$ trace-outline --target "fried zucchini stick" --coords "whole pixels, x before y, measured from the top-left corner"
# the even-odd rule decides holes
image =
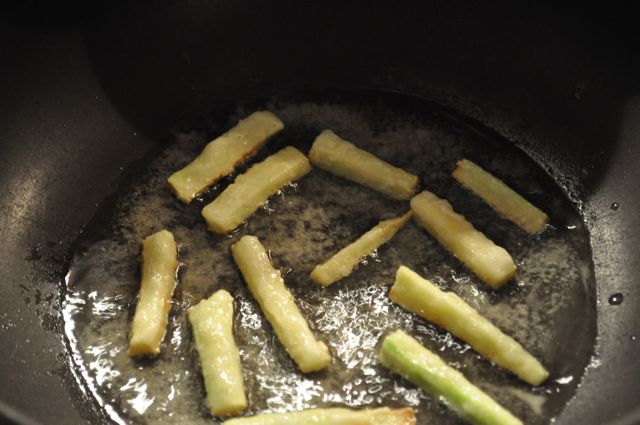
[[[311,167],[306,156],[293,147],[286,147],[250,168],[247,172],[237,177],[234,183],[230,185],[212,202],[202,210],[202,214],[211,230],[217,233],[229,233],[237,227],[267,201],[269,197],[286,184],[299,179],[311,171]]]
[[[182,169],[174,173],[168,178],[168,182],[178,197],[187,204],[196,196],[208,187],[232,172],[236,167],[250,157],[274,135],[284,128],[282,121],[269,111],[258,111],[243,119],[234,127],[227,132],[210,142],[194,160]]]
[[[360,260],[382,245],[386,243],[398,232],[411,217],[411,211],[400,217],[393,219],[381,221],[378,225],[368,231],[355,241],[342,249],[324,263],[315,267],[310,276],[317,283],[324,286],[328,286],[349,275]]]
[[[438,325],[469,344],[476,351],[494,363],[509,370],[523,380],[532,385],[539,385],[545,381],[549,375],[548,371],[514,339],[505,334],[454,293],[442,291],[430,282],[408,268],[401,265],[397,272],[395,282],[391,290],[389,296],[391,300],[408,310]]]
[[[295,303],[293,297],[286,287],[279,271],[272,267],[268,254],[256,236],[244,236],[231,247],[233,257],[245,280],[252,294],[257,301],[278,338],[303,373],[324,369],[331,362],[331,355],[326,345],[322,342],[317,340]]]
[[[458,182],[481,198],[501,215],[532,235],[543,231],[548,221],[547,215],[509,187],[503,182],[486,171],[471,161],[464,159],[458,162],[457,166],[452,175]]]
[[[213,416],[227,416],[243,411],[247,406],[239,352],[233,336],[233,298],[226,290],[219,290],[210,297],[189,308],[188,317],[192,327],[201,366],[210,411]]]
[[[296,412],[284,413],[261,414],[252,417],[238,418],[225,421],[223,425],[304,425],[308,424],[319,425],[415,425],[415,416],[412,408],[391,409],[385,407],[381,408],[356,410],[341,408],[310,409]]]
[[[496,245],[482,233],[474,228],[462,215],[456,213],[448,202],[427,191],[423,191],[411,199],[411,207],[414,219],[454,255],[486,283],[496,290],[515,275],[517,268],[509,253],[503,248]]]
[[[382,364],[420,387],[442,401],[464,419],[475,425],[522,425],[521,421],[477,387],[472,384],[457,370],[447,365],[441,358],[424,347],[416,340],[402,331],[398,330],[386,337],[383,342],[379,355],[379,359]]]
[[[129,356],[154,355],[160,353],[160,345],[166,331],[172,295],[175,287],[176,271],[178,265],[177,246],[172,234],[165,229],[143,239],[142,246],[141,281],[138,301],[131,328],[130,341],[128,352]]]
[[[309,158],[314,165],[322,169],[380,192],[392,198],[402,200],[408,200],[415,194],[418,188],[419,178],[400,168],[394,166],[344,140],[329,130],[324,130],[315,140],[309,153]]]

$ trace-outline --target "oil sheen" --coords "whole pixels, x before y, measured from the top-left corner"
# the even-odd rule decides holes
[[[405,329],[528,424],[547,424],[573,396],[592,354],[596,334],[595,288],[588,235],[577,209],[542,168],[513,145],[491,131],[423,101],[397,95],[358,93],[318,98],[273,98],[263,103],[221,108],[184,122],[175,130],[175,142],[131,168],[116,193],[103,203],[99,214],[87,225],[67,275],[64,308],[66,335],[77,376],[108,422],[139,424],[220,423],[209,415],[192,335],[186,316],[187,308],[223,287],[235,297],[234,335],[240,348],[250,414],[332,406],[370,407],[386,405],[415,407],[419,424],[456,424],[462,422],[439,401],[381,367],[376,359],[380,338],[391,330]],[[230,236],[209,233],[199,211],[234,179],[230,175],[190,205],[184,205],[170,192],[165,178],[194,158],[204,145],[256,109],[269,109],[280,117],[287,127],[238,172],[285,146],[294,145],[306,153],[317,134],[324,128],[392,163],[420,176],[423,187],[445,198],[477,228],[510,253],[518,265],[518,277],[499,290],[491,290],[412,221],[387,244],[364,260],[350,276],[326,289],[310,280],[310,270],[382,220],[401,215],[409,209],[408,202],[397,201],[318,169],[275,195]],[[552,374],[548,383],[535,389],[487,361],[445,331],[391,303],[387,295],[399,265],[408,266],[444,289],[454,291],[543,362]],[[324,372],[301,374],[278,340],[243,281],[230,254],[230,245],[246,234],[259,236],[315,333],[332,350],[333,362]],[[139,286],[140,241],[163,227],[171,231],[179,244],[180,264],[168,328],[159,356],[136,360],[127,356],[128,335]],[[510,223],[454,181],[450,174],[459,158],[473,159],[549,214],[551,224],[541,235],[531,236]]]

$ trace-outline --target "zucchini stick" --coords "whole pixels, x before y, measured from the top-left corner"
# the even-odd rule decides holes
[[[187,204],[191,202],[193,198],[210,186],[233,171],[235,167],[254,155],[256,151],[266,143],[270,137],[282,130],[284,126],[280,119],[270,112],[266,111],[258,111],[243,119],[234,127],[227,132],[210,142],[196,158],[189,164],[169,177],[168,182],[179,198]]]
[[[315,140],[309,153],[310,160],[313,164],[322,169],[380,192],[392,198],[402,200],[408,200],[416,193],[419,181],[418,177],[390,164],[344,140],[329,130],[324,130]]]
[[[192,327],[201,366],[210,411],[213,416],[223,416],[235,414],[247,408],[247,400],[245,394],[239,351],[233,336],[233,298],[226,290],[219,290],[210,297],[189,308],[188,317]]]
[[[461,417],[473,424],[480,425],[521,425],[523,423],[481,390],[468,381],[459,371],[447,365],[441,358],[424,347],[416,340],[402,331],[398,330],[386,337],[383,342],[379,355],[379,359],[382,364],[420,387],[441,400]]]
[[[392,409],[384,407],[382,408],[355,410],[344,408],[319,408],[287,413],[280,413],[262,414],[251,417],[236,418],[225,421],[223,425],[305,425],[309,424],[318,425],[415,425],[415,418],[413,408],[408,408]]]
[[[149,355],[157,355],[160,351],[160,345],[166,331],[172,295],[175,287],[176,277],[176,270],[178,265],[177,246],[172,233],[166,230],[162,230],[144,239],[142,243],[141,279],[138,301],[132,323],[128,353],[130,356]]]
[[[245,280],[252,294],[259,304],[266,317],[271,324],[278,338],[303,373],[324,369],[331,362],[331,355],[326,345],[322,342],[317,340],[295,303],[293,297],[286,287],[279,271],[273,268],[266,250],[256,236],[244,236],[231,247],[233,257]]]
[[[474,228],[462,215],[456,213],[448,202],[427,191],[423,191],[411,199],[411,207],[414,219],[444,246],[486,283],[496,290],[515,275],[517,268],[509,253],[503,248],[496,245],[482,233]]]
[[[342,249],[328,260],[324,263],[315,267],[310,276],[317,283],[324,286],[328,286],[349,275],[360,260],[382,245],[386,243],[398,232],[411,217],[411,211],[398,218],[383,221],[364,234],[357,240]]]
[[[397,272],[395,282],[391,290],[389,296],[391,300],[408,310],[440,326],[466,342],[476,351],[494,363],[508,369],[523,380],[532,385],[539,385],[547,379],[549,374],[545,368],[515,340],[505,334],[454,293],[442,291],[430,282],[408,268],[401,265]]]
[[[306,156],[293,147],[287,147],[250,168],[247,172],[237,177],[234,183],[230,185],[212,202],[202,210],[202,214],[211,230],[218,233],[227,233],[233,230],[265,203],[271,195],[288,183],[299,179],[311,171],[311,167]]]
[[[464,159],[457,162],[457,166],[452,175],[458,182],[481,198],[501,215],[532,235],[543,231],[548,221],[547,215],[509,187],[499,179],[493,176],[471,161]]]

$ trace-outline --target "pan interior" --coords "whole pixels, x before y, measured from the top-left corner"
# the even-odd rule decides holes
[[[574,394],[593,351],[596,331],[595,286],[588,235],[578,210],[538,164],[494,132],[425,101],[402,95],[365,91],[301,97],[275,97],[261,103],[226,106],[185,122],[175,130],[175,142],[133,167],[115,194],[104,202],[100,212],[86,227],[67,275],[64,308],[66,334],[78,378],[109,419],[121,423],[213,423],[205,403],[204,388],[186,314],[187,308],[222,287],[235,295],[235,335],[241,354],[251,413],[340,405],[359,407],[387,405],[415,407],[419,424],[454,424],[460,421],[441,403],[379,366],[376,356],[379,339],[389,331],[400,328],[412,334],[528,424],[543,424],[558,414]],[[191,160],[207,142],[256,109],[270,109],[284,121],[287,128],[266,145],[250,165],[289,144],[307,152],[317,133],[326,128],[388,161],[419,175],[424,187],[450,201],[452,205],[488,237],[511,253],[520,269],[516,279],[498,291],[490,290],[414,222],[409,223],[392,241],[364,260],[352,275],[325,290],[309,280],[309,271],[381,220],[407,212],[409,203],[390,200],[375,192],[317,169],[300,181],[283,189],[233,234],[222,236],[208,232],[199,211],[234,179],[231,175],[187,207],[179,202],[167,187],[166,178]],[[445,289],[454,291],[540,359],[552,373],[548,383],[535,389],[485,360],[448,333],[391,303],[387,295],[398,265],[406,265]],[[285,281],[319,338],[328,344],[335,359],[327,371],[303,376],[287,355],[247,289],[231,258],[229,246],[245,234],[257,235],[270,252],[274,265],[282,270]],[[135,307],[139,281],[140,240],[163,227],[172,231],[180,245],[181,268],[162,351],[156,358],[138,360],[127,357],[128,329]],[[450,175],[458,159],[470,158],[491,171],[548,213],[552,224],[540,236],[529,236],[458,185]]]

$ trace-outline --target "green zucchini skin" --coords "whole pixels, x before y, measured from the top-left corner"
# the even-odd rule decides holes
[[[470,383],[460,372],[446,364],[441,358],[424,347],[416,339],[399,330],[385,337],[379,355],[379,359],[382,364],[420,387],[445,403],[461,417],[475,425],[522,425],[521,421],[477,387]]]

